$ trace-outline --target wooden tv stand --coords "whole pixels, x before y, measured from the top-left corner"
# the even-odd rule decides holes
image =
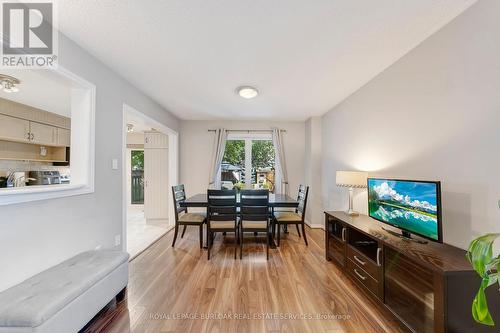
[[[341,211],[327,211],[325,215],[325,239],[326,259],[335,263],[359,286],[365,291],[367,295],[376,299],[389,309],[406,327],[415,332],[492,332],[491,328],[474,322],[471,313],[471,305],[481,281],[465,257],[465,251],[454,246],[430,241],[425,244],[406,240],[383,230],[383,228],[398,230],[365,215],[352,217]],[[489,306],[496,324],[500,326],[500,310],[493,314],[495,308],[500,308],[500,292],[493,286],[487,293]]]

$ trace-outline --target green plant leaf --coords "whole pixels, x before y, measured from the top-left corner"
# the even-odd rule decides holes
[[[467,254],[466,253],[467,258],[472,265],[475,271],[483,278],[487,275],[487,266],[491,261],[493,256],[492,251],[492,246],[494,241],[499,237],[500,237],[500,233],[493,234],[489,234],[479,237],[471,242]]]
[[[491,283],[490,279],[486,278],[487,279],[483,279],[479,290],[473,302],[472,307],[472,314],[474,319],[478,322],[490,326],[494,326],[494,322],[492,318],[488,308],[487,301],[485,293],[485,289],[489,286],[495,282]]]
[[[496,258],[499,259],[499,261],[497,265],[497,274],[496,272],[498,283],[499,281],[499,290],[500,288],[500,278],[499,280],[500,270],[500,255]]]
[[[486,288],[499,281],[498,276],[498,267],[500,267],[500,256],[493,258],[493,244],[496,239],[500,237],[500,233],[495,233],[482,236],[472,241],[467,252],[466,257],[472,265],[474,269],[482,279],[481,285],[472,305],[472,314],[474,319],[478,322],[487,325],[493,326],[494,322],[489,311],[485,292]],[[497,268],[495,272],[491,270]]]

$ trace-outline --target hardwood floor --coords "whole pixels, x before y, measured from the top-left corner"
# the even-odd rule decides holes
[[[130,263],[130,277],[127,300],[118,304],[112,302],[81,332],[135,332],[139,333],[158,332],[311,332],[400,332],[404,331],[386,310],[370,299],[332,264],[324,259],[324,231],[317,229],[308,229],[309,247],[305,246],[303,240],[299,239],[294,229],[284,236],[279,249],[270,250],[270,260],[266,262],[264,237],[245,236],[243,260],[234,260],[232,234],[225,238],[219,233],[215,239],[211,260],[207,262],[206,251],[198,249],[198,228],[188,228],[185,237],[177,241],[175,249],[171,247],[172,231],[166,235]]]

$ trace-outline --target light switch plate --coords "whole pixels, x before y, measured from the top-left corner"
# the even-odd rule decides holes
[[[114,170],[118,170],[118,159],[112,159],[112,169]]]
[[[115,235],[115,246],[119,246],[121,243],[121,235]]]

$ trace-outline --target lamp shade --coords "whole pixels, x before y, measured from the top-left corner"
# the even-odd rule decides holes
[[[364,188],[367,187],[367,180],[368,174],[367,172],[353,171],[336,171],[336,182],[337,186],[346,187]]]

